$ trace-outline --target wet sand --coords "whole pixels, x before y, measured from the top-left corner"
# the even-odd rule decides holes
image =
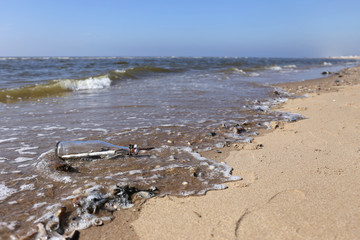
[[[359,206],[360,192],[360,135],[360,66],[326,78],[278,85],[292,92],[309,95],[309,97],[290,100],[276,110],[300,113],[308,119],[290,123],[272,123],[273,130],[264,132],[249,144],[236,144],[220,149],[221,153],[210,151],[202,154],[219,162],[223,161],[234,168],[233,174],[243,177],[243,181],[229,182],[226,190],[208,192],[205,196],[180,198],[169,196],[151,199],[140,206],[129,210],[116,212],[114,221],[102,227],[94,227],[81,232],[80,239],[336,239],[356,239],[360,233],[360,210]]]

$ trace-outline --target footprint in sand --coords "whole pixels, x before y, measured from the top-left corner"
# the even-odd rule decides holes
[[[243,180],[238,182],[235,182],[234,185],[235,187],[240,188],[247,187],[249,186],[257,180],[258,178],[255,172],[244,172],[240,174],[243,178]]]
[[[255,207],[254,209],[247,209],[241,214],[236,223],[234,235],[236,239],[250,239],[255,236],[259,236],[259,239],[279,239],[280,236],[289,237],[299,237],[304,230],[306,232],[312,229],[305,229],[307,228],[311,228],[311,224],[303,226],[307,219],[302,219],[301,212],[302,205],[306,202],[306,198],[305,193],[300,190],[294,189],[290,189],[277,193],[268,199],[268,201],[263,205],[259,207]]]

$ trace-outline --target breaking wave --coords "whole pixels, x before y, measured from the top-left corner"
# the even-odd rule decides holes
[[[147,66],[139,66],[130,68],[112,71],[104,75],[94,76],[83,79],[61,79],[48,81],[47,83],[25,86],[13,89],[6,89],[0,90],[0,102],[4,103],[17,102],[15,101],[37,99],[47,97],[58,97],[72,91],[91,90],[107,88],[111,86],[114,82],[127,79],[138,79],[157,74],[174,73],[182,71],[181,69],[170,69]]]
[[[99,89],[108,87],[111,85],[111,81],[108,76],[109,75],[102,75],[104,76],[92,77],[82,80],[61,80],[58,82],[60,85],[62,89],[76,91],[80,90]]]
[[[111,86],[111,81],[107,75],[101,75],[103,76],[91,77],[84,79],[65,79],[49,81],[48,83],[32,85],[14,89],[6,89],[0,91],[0,102],[6,103],[9,102],[13,102],[21,100],[39,99],[39,98],[60,96],[66,93],[66,92],[84,90],[105,88]]]
[[[279,66],[275,65],[273,66],[268,67],[269,70],[277,71],[281,71],[283,68]]]
[[[232,74],[237,73],[239,74],[243,74],[247,73],[243,70],[235,67],[231,67],[233,68],[229,68],[219,71],[222,72],[226,74]]]

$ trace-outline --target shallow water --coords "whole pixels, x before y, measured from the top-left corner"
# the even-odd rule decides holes
[[[259,128],[266,128],[269,121],[290,118],[290,115],[269,111],[270,106],[285,101],[288,96],[275,94],[270,84],[281,82],[296,81],[320,77],[323,71],[334,71],[357,64],[357,61],[328,59],[280,59],[258,58],[71,58],[0,58],[0,147],[0,203],[2,211],[0,218],[0,231],[3,237],[10,232],[24,234],[33,223],[41,221],[46,213],[70,202],[75,197],[94,186],[129,185],[141,188],[158,187],[160,195],[170,194],[177,195],[203,194],[208,190],[225,188],[224,182],[240,179],[231,175],[231,166],[201,157],[200,152],[206,149],[223,146],[230,141],[249,141]],[[114,159],[99,159],[92,161],[74,161],[69,163],[80,172],[68,173],[54,171],[51,167],[56,143],[62,140],[86,140],[90,139],[104,140],[113,144],[125,146],[136,143],[141,147],[155,147],[150,151],[145,151],[136,156]],[[244,128],[238,133],[233,132],[236,125]]]

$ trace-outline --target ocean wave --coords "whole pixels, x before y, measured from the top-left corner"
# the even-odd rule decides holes
[[[172,68],[174,69],[168,68],[164,68],[151,66],[147,66],[145,65],[146,66],[141,66],[133,67],[122,69],[117,69],[110,72],[109,75],[110,79],[114,81],[122,80],[127,79],[139,79],[149,77],[156,75],[169,74],[174,73],[178,73],[184,71],[184,69],[178,68]]]
[[[278,71],[284,70],[283,69],[283,68],[279,66],[276,65],[268,67],[269,70]]]
[[[323,66],[332,66],[332,63],[328,62],[323,62]]]
[[[111,86],[113,82],[128,79],[139,79],[159,74],[174,73],[184,71],[181,69],[171,69],[148,66],[138,66],[129,68],[115,70],[103,75],[93,76],[82,79],[61,79],[48,81],[47,83],[25,86],[13,89],[6,89],[0,90],[0,102],[7,103],[23,100],[37,99],[47,97],[58,97],[72,91],[91,90],[107,88]]]
[[[289,65],[282,66],[285,68],[296,68],[297,66],[293,64]]]
[[[241,74],[246,74],[246,72],[244,70],[243,70],[235,67],[229,68],[222,70],[219,71],[222,72],[226,74],[232,74],[236,73]]]
[[[134,75],[141,75],[153,73],[173,73],[180,72],[183,70],[181,69],[174,68],[174,69],[169,68],[165,68],[150,66],[145,66],[147,65],[143,66],[134,67],[126,69],[126,73]]]
[[[8,89],[0,90],[0,102],[6,103],[19,101],[24,100],[37,99],[47,97],[55,97],[64,95],[67,92],[85,90],[101,89],[111,86],[111,81],[108,75],[100,75],[102,76],[91,77],[84,79],[64,79],[49,81],[48,83],[26,86],[14,89]]]
[[[256,72],[252,72],[254,73],[250,73],[249,76],[251,77],[255,77],[260,76],[260,74]]]

